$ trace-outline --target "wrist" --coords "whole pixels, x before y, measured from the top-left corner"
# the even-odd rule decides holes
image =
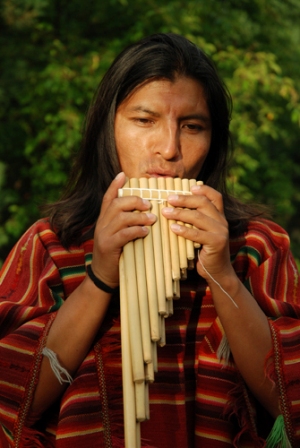
[[[103,281],[97,276],[95,274],[92,268],[91,264],[88,264],[86,268],[87,274],[88,276],[97,288],[101,290],[110,294],[113,294],[119,291],[119,286],[115,287],[113,287],[109,285]]]
[[[241,283],[235,272],[231,267],[227,274],[223,271],[222,275],[215,275],[217,274],[212,275],[205,267],[199,257],[200,264],[206,275],[205,277],[209,287],[214,297],[214,302],[220,295],[225,295],[232,303],[236,308],[239,308],[235,300],[235,298],[238,293]]]

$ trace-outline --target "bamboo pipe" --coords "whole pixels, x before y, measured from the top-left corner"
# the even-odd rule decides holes
[[[143,354],[143,358],[145,363],[150,363],[152,360],[151,335],[150,330],[150,324],[148,298],[148,292],[145,273],[146,269],[145,265],[145,261],[144,246],[143,239],[139,238],[134,241],[134,248],[135,262],[138,296],[139,307],[141,327],[142,342]],[[139,188],[139,180],[133,177],[130,181],[130,186],[135,188]]]
[[[180,278],[182,279],[186,279],[187,277],[187,271],[186,273],[188,266],[187,258],[186,243],[186,239],[179,235],[177,236],[178,240],[179,259],[180,269]],[[182,179],[180,178],[175,178],[174,180],[174,184],[175,190],[179,190],[182,191]],[[181,221],[177,221],[179,225],[183,226],[185,224]]]
[[[120,281],[120,304],[121,326],[122,365],[122,374],[123,396],[124,429],[125,446],[129,448],[138,448],[137,444],[136,429],[136,408],[134,383],[132,373],[131,350],[129,336],[129,322],[127,304],[127,296],[124,263],[124,255],[121,254],[119,265]]]
[[[152,212],[157,216],[157,220],[152,226],[153,247],[154,255],[155,268],[156,280],[157,291],[158,309],[159,314],[163,315],[167,315],[167,309],[165,289],[164,269],[162,245],[161,226],[160,222],[161,218],[160,210],[159,209],[159,205],[157,201],[152,201]],[[157,179],[155,178],[149,178],[149,189],[158,189]]]
[[[193,262],[191,267],[191,263],[189,263],[189,261],[194,260],[195,255],[194,250],[194,245],[192,241],[187,239],[186,240],[186,246],[188,265],[188,269],[192,269],[191,268],[194,264]],[[190,184],[188,179],[182,179],[182,187],[184,191],[190,191]],[[188,228],[192,228],[192,225],[190,224],[185,224]]]
[[[170,227],[174,222],[175,224],[175,220],[169,220],[169,234],[170,244],[171,256],[172,276],[173,280],[180,280],[180,269],[179,256],[178,239],[176,234],[172,231],[171,231]],[[174,191],[174,179],[172,178],[166,178],[166,186],[167,190]],[[168,206],[172,207],[169,203]]]
[[[173,284],[172,280],[171,259],[171,254],[169,234],[169,223],[167,218],[165,218],[160,212],[160,220],[162,239],[162,246],[164,265],[165,289],[165,294],[167,299],[171,300],[173,297]],[[158,187],[160,191],[166,189],[165,178],[161,177],[158,180]],[[159,205],[160,210],[167,205],[166,198],[162,199]]]
[[[148,226],[149,232],[147,236],[143,239],[144,245],[146,277],[147,283],[149,306],[150,325],[151,339],[153,341],[158,341],[160,338],[159,326],[158,309],[158,301],[156,285],[155,268],[154,256],[153,249],[153,242],[152,231],[151,226]],[[146,178],[141,178],[139,181],[141,188],[148,189],[148,182]]]

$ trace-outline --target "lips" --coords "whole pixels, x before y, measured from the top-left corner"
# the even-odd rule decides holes
[[[173,171],[169,170],[164,170],[160,168],[157,168],[153,169],[147,170],[147,175],[150,177],[173,177],[171,178],[179,177],[178,174]]]

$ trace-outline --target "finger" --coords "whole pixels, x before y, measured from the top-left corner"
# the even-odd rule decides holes
[[[213,247],[217,247],[223,246],[223,242],[227,240],[227,234],[226,229],[222,229],[218,232],[214,231],[208,231],[204,229],[201,229],[193,227],[193,228],[178,224],[179,223],[175,223],[170,225],[170,227],[174,233],[192,241],[198,242],[202,245],[209,245]]]
[[[206,186],[195,186],[191,188],[192,195],[184,195],[172,194],[168,196],[168,202],[172,205],[179,207],[187,208],[192,209],[196,209],[205,208],[209,206],[212,211],[214,207],[219,213],[224,214],[224,211],[222,195],[218,192],[210,187]]]
[[[121,172],[116,177],[112,182],[105,194],[103,198],[101,209],[101,214],[103,217],[108,210],[112,213],[109,214],[110,218],[117,210],[125,210],[130,211],[136,210],[145,211],[151,208],[151,202],[146,199],[141,198],[136,196],[129,196],[118,198],[118,192],[124,185],[126,181],[125,173]]]
[[[112,200],[116,198],[118,195],[118,190],[123,187],[126,181],[126,177],[124,172],[120,172],[111,183],[103,197],[103,199],[101,209],[104,213],[109,206]]]
[[[220,213],[224,213],[223,199],[221,193],[210,187],[205,185],[196,185],[191,188],[192,196],[198,196],[196,197],[204,196],[213,204]]]
[[[97,224],[96,228],[103,228],[107,226],[118,229],[119,229],[124,225],[132,225],[137,224],[151,225],[153,221],[149,224],[145,222],[146,218],[152,216],[145,213],[146,216],[138,216],[142,213],[133,213],[134,211],[141,212],[147,212],[151,207],[151,203],[146,199],[141,198],[136,196],[127,196],[129,197],[114,198],[106,209],[101,209],[100,215]]]
[[[195,226],[197,228],[208,231],[217,231],[220,226],[227,228],[228,224],[226,218],[222,215],[213,207],[211,212],[207,212],[207,208],[204,213],[201,209],[196,209],[196,210],[167,207],[162,209],[162,214],[168,219],[179,221]]]
[[[155,214],[149,212],[145,213],[137,213],[121,211],[115,215],[111,220],[108,215],[104,219],[100,221],[96,231],[100,231],[100,229],[105,230],[108,235],[112,235],[126,228],[132,227],[143,226],[150,226],[156,222],[157,218]]]
[[[143,238],[148,235],[149,231],[149,227],[145,226],[132,226],[123,228],[117,232],[110,238],[106,238],[102,245],[102,252],[108,252],[121,249],[123,247],[129,242],[139,238]]]

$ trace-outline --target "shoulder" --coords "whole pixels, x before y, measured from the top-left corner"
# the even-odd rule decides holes
[[[62,270],[68,271],[68,275],[74,275],[74,271],[80,271],[80,275],[84,275],[86,258],[91,257],[93,244],[93,240],[89,240],[80,245],[75,245],[68,248],[64,247],[50,223],[49,219],[41,219],[32,224],[15,245],[7,257],[1,269],[0,276],[0,284],[4,288],[5,280],[13,278],[13,283],[20,282],[20,279],[26,283],[31,278],[38,280],[51,278],[57,284],[59,284]],[[70,268],[74,270],[69,274]]]
[[[268,248],[271,250],[272,246],[274,249],[283,248],[288,249],[290,244],[290,239],[288,234],[281,226],[274,222],[264,218],[257,218],[249,221],[246,230],[240,235],[231,239],[231,243],[232,247],[238,250],[242,247],[246,246],[250,246],[257,249],[262,248]]]
[[[31,265],[43,264],[53,248],[58,248],[63,249],[58,237],[52,228],[49,219],[45,218],[37,221],[28,228],[13,247],[7,257],[2,268],[4,272],[6,268],[15,264],[20,265],[26,264]]]
[[[55,233],[51,226],[50,222],[48,218],[42,218],[33,223],[24,233],[21,237],[20,240],[28,238],[30,235],[33,236],[38,235],[42,237],[44,234],[48,234],[49,233],[55,235]]]
[[[61,258],[71,258],[75,255],[92,249],[93,239],[86,239],[83,243],[79,244],[74,244],[68,247],[64,246],[48,218],[44,218],[37,221],[31,226],[23,236],[23,241],[25,238],[26,244],[30,239],[33,242],[28,246],[34,246],[34,250],[39,249],[47,253],[47,255],[54,259]]]
[[[40,247],[46,249],[49,244],[60,244],[59,239],[52,227],[48,218],[44,218],[37,221],[28,228],[18,241],[14,247],[24,251],[26,247],[27,248],[31,246],[35,247],[37,250],[39,246]]]
[[[20,238],[11,250],[4,263],[1,270],[0,283],[3,275],[10,269],[16,270],[17,272],[21,271],[21,268],[25,265],[29,267],[33,264],[36,268],[38,266],[37,259],[43,260],[47,251],[47,239],[57,240],[57,238],[51,227],[48,219],[40,219],[29,227]]]
[[[290,246],[290,239],[288,234],[281,226],[274,222],[266,219],[256,219],[250,221],[247,228],[245,235],[246,244],[258,248],[256,249],[262,248],[268,252],[273,252],[277,250],[288,250]]]
[[[236,271],[247,275],[268,260],[270,262],[280,265],[291,263],[294,265],[293,257],[290,251],[290,240],[286,231],[279,225],[272,221],[265,219],[254,219],[249,221],[247,228],[243,234],[231,240],[230,244],[231,254],[231,258]]]

